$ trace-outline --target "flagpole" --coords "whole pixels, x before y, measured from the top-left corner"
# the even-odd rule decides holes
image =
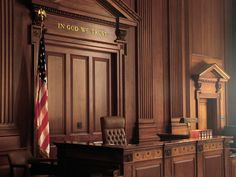
[[[42,40],[44,41],[44,39],[43,37],[46,30],[44,23],[45,20],[47,15],[46,16],[46,11],[41,8],[37,11],[36,12],[38,23],[40,26],[39,45],[37,68],[36,81],[36,89],[35,104],[35,109],[34,124],[35,135],[34,135],[35,155],[38,157],[42,157],[41,145],[40,147],[39,144],[39,135],[41,136],[41,132],[39,133],[39,124],[38,120],[40,116],[38,115],[37,115],[39,110],[42,108],[37,106],[39,100],[43,98],[41,96],[42,86],[39,85],[40,80],[40,75],[38,75],[42,72],[38,70],[38,68],[40,64],[39,59],[43,60],[44,59],[39,57],[43,55],[42,54],[41,52],[44,52],[43,56],[45,53],[45,45],[43,41],[43,49],[42,47]],[[49,157],[49,152],[46,156],[42,155],[45,157]],[[45,64],[45,71],[46,69],[46,62]],[[46,82],[46,86],[47,88],[47,84]],[[46,78],[46,75],[45,76]],[[46,106],[47,108],[47,105]]]
[[[37,14],[40,24],[41,29],[40,38],[41,36],[44,32],[45,31],[45,27],[44,22],[47,16],[46,11],[41,8],[37,11]]]

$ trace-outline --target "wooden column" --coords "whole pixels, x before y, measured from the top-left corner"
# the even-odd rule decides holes
[[[137,31],[138,37],[138,77],[138,112],[139,134],[139,141],[146,141],[149,139],[156,138],[155,132],[156,126],[154,123],[153,108],[153,69],[152,46],[152,33],[153,35],[152,26],[152,0],[137,0],[137,10],[142,19],[138,27],[138,33]]]
[[[12,90],[13,86],[12,82],[13,76],[12,78],[13,58],[13,5],[13,1],[11,0],[2,0],[0,6],[0,60],[0,99],[0,130],[2,126],[6,126],[13,123],[12,108]]]
[[[187,23],[188,19],[188,4],[186,0],[169,0],[169,32],[170,58],[170,62],[169,66],[170,68],[170,86],[171,108],[171,118],[181,117],[184,116],[188,116],[185,114],[189,114],[189,89],[187,89],[188,85],[189,75],[189,65],[188,60],[189,62],[188,51],[188,28]]]
[[[164,132],[168,129],[169,125],[169,70],[168,47],[168,1],[164,0],[137,0],[137,11],[141,19],[137,30],[138,38],[138,56],[137,67],[138,79],[137,77],[138,85],[138,114],[139,140],[140,142],[152,140],[156,140],[158,132]]]

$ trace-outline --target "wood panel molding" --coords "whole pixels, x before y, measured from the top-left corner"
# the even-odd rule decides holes
[[[218,150],[222,150],[223,148],[223,143],[221,142],[216,142],[212,143],[209,143],[203,144],[203,152],[211,151]]]
[[[59,82],[61,83],[58,89],[54,87],[53,89],[58,98],[63,98],[57,102],[53,102],[53,107],[64,105],[62,109],[65,116],[60,115],[52,117],[49,116],[49,122],[53,117],[53,120],[59,120],[51,126],[54,130],[58,129],[58,133],[54,131],[51,135],[52,141],[59,140],[90,141],[97,141],[101,140],[100,123],[100,117],[104,116],[115,115],[123,116],[125,111],[124,96],[124,71],[125,65],[124,61],[127,53],[127,45],[125,41],[125,34],[116,34],[117,30],[120,30],[120,24],[117,24],[112,27],[102,24],[104,23],[96,24],[92,21],[83,21],[83,19],[74,19],[48,14],[45,24],[47,31],[45,35],[46,49],[46,53],[58,53],[64,56],[63,70],[61,66],[58,72],[53,64],[47,68],[55,78],[59,77],[59,73],[63,73],[64,78]],[[90,33],[80,32],[74,30],[58,28],[58,21],[63,21],[63,23],[79,27],[84,26],[88,29],[98,29],[107,32],[107,36],[98,36]],[[32,31],[31,35],[34,48],[34,61],[37,60],[37,50],[40,29],[38,25],[32,25]],[[47,59],[52,61],[57,59],[53,57]],[[58,122],[63,122],[60,126]],[[50,103],[50,94],[49,101]]]
[[[152,23],[154,22],[153,17],[153,11],[152,7],[153,5],[153,1],[147,0],[137,0],[137,12],[142,19],[139,24],[137,29],[138,33],[138,61],[137,65],[138,79],[138,115],[139,137],[139,142],[154,140],[158,139],[156,134],[157,132],[157,127],[156,123],[154,119],[154,94],[155,96],[154,89],[154,81],[153,70],[154,58],[152,54],[153,52],[152,44],[153,40],[153,29]]]
[[[196,151],[195,145],[185,145],[187,146],[183,146],[173,147],[172,150],[172,156],[178,156],[183,155],[194,154]]]
[[[152,40],[152,30],[151,26],[152,18],[152,11],[150,7],[152,6],[152,1],[146,0],[138,0],[138,13],[142,18],[143,19],[140,23],[138,29],[139,47],[138,45],[139,51],[138,71],[139,75],[138,74],[139,82],[139,119],[142,120],[148,120],[153,119],[153,95],[152,97],[153,91],[153,62],[151,54],[152,52],[151,42]]]
[[[14,124],[13,115],[13,82],[13,0],[3,0],[1,1],[0,10],[0,52],[1,56],[0,61],[0,99],[0,132],[2,127],[5,127]]]
[[[196,161],[194,157],[189,157],[189,158],[185,156],[184,158],[183,156],[181,157],[177,159],[177,158],[173,160],[173,174],[171,175],[176,176],[183,176],[194,177],[198,176],[196,174]]]
[[[218,60],[224,60],[224,56],[225,50],[224,46],[225,44],[224,32],[225,22],[225,9],[225,3],[229,1],[220,0],[210,1],[201,0],[197,1],[193,0],[190,0],[190,12],[189,16],[191,25],[190,24],[191,31],[190,36],[191,34],[192,42],[191,46],[192,48],[192,55],[196,54],[201,56],[202,60],[206,56],[214,58]]]
[[[138,177],[147,177],[145,176],[154,177],[161,177],[162,175],[162,164],[154,164],[147,166],[145,166],[141,167],[143,166],[137,167],[135,169],[135,176]]]
[[[225,109],[222,104],[222,103],[224,99],[224,83],[228,81],[230,77],[227,73],[216,64],[204,64],[203,66],[196,71],[193,75],[194,84],[195,88],[196,112],[196,116],[199,120],[197,125],[199,129],[201,129],[208,128],[213,129],[214,133],[218,132],[221,128],[223,128],[225,124],[225,120],[220,120],[219,121],[220,117],[224,117],[224,109]],[[211,117],[210,111],[211,112],[215,114],[215,115]],[[216,103],[211,102],[209,101],[214,100]],[[208,110],[211,109],[211,111]]]
[[[72,3],[63,0],[60,2],[53,2],[53,3],[49,0],[44,1],[40,0],[33,0],[33,8],[36,10],[42,8],[46,10],[48,12],[55,15],[64,16],[70,18],[76,19],[80,19],[93,22],[107,25],[116,26],[117,20],[118,19],[120,19],[120,21],[123,27],[136,26],[138,21],[140,20],[140,17],[130,8],[122,1],[113,0],[105,1],[100,0],[98,1],[87,1],[87,2],[86,6],[83,1],[77,0]],[[80,5],[84,5],[84,9],[81,9]],[[91,7],[95,8],[91,11]],[[77,4],[80,4],[78,9]]]
[[[229,163],[230,167],[229,172],[229,177],[236,177],[236,156],[234,155],[233,154],[230,158],[230,162]]]
[[[150,150],[142,151],[138,151],[133,154],[134,157],[133,158],[135,162],[140,161],[150,160],[155,159],[162,158],[162,149],[158,149],[156,150]]]
[[[189,99],[188,99],[190,95],[189,84],[190,79],[189,74],[189,60],[188,51],[189,53],[188,34],[189,30],[188,29],[188,1],[182,0],[169,0],[169,29],[170,61],[169,65],[170,77],[170,86],[171,108],[171,118],[175,118],[189,115]]]

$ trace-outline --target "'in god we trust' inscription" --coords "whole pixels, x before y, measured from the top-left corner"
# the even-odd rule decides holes
[[[91,35],[95,35],[101,37],[105,37],[109,34],[106,31],[98,29],[82,26],[76,25],[74,25],[62,23],[57,23],[57,28],[62,30],[66,30],[70,31],[83,33]]]

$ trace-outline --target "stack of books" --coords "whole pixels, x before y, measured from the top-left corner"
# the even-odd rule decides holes
[[[205,129],[201,130],[190,130],[190,138],[206,139],[212,138],[212,129]]]

